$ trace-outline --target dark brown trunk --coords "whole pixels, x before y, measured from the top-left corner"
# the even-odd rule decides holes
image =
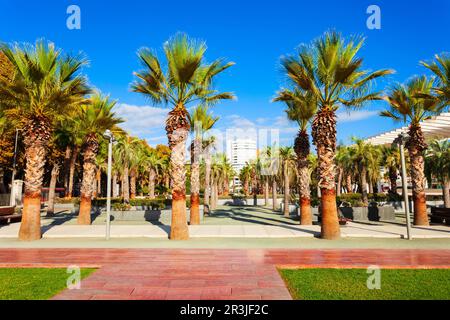
[[[47,216],[53,216],[54,214],[54,209],[55,191],[57,180],[59,174],[59,170],[60,170],[59,164],[54,164],[51,173],[51,178],[49,188],[49,194],[47,210]]]
[[[76,145],[73,149],[73,150],[70,162],[69,176],[68,189],[67,188],[65,197],[70,199],[73,195],[74,176],[75,172],[76,161],[77,161],[79,151],[79,147],[77,146]]]

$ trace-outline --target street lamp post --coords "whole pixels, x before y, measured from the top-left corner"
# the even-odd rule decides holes
[[[403,132],[394,140],[394,144],[398,145],[400,149],[401,162],[402,176],[402,186],[404,198],[405,205],[404,207],[406,218],[407,232],[407,236],[408,240],[412,240],[411,227],[409,209],[409,205],[407,185],[406,160],[405,159],[404,146],[409,139],[409,135]]]
[[[107,178],[107,203],[106,232],[106,240],[110,240],[110,223],[111,201],[111,182],[112,160],[112,146],[114,141],[114,137],[111,131],[110,130],[106,130],[104,134],[104,137],[109,140],[108,147],[108,157]]]
[[[15,196],[14,179],[15,181],[16,167],[17,150],[18,138],[18,133],[20,129],[16,129],[15,140],[14,152],[13,159],[13,166],[11,182],[10,199],[10,206],[14,206],[16,205]]]

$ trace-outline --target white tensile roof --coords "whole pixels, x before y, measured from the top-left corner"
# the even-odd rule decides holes
[[[426,139],[450,139],[450,112],[446,112],[427,120],[421,122],[420,124]],[[408,128],[407,126],[387,132],[366,139],[366,142],[375,145],[390,145],[397,138],[399,134],[403,132],[407,132]]]

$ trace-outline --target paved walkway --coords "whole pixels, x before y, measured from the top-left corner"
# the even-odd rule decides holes
[[[255,224],[253,225],[207,225],[189,226],[191,238],[312,238],[320,235],[320,226],[316,225],[311,226],[289,225],[267,225]],[[406,238],[406,227],[400,224],[371,224],[351,222],[346,226],[341,228],[341,234],[343,238]],[[49,239],[56,238],[105,238],[105,225],[98,225],[83,226],[68,224],[61,224],[63,225],[43,226],[43,238]],[[111,225],[111,238],[167,238],[171,226],[163,225],[142,224],[140,225]],[[450,226],[430,226],[428,227],[412,227],[412,234],[414,238],[428,239],[437,238],[446,238],[450,239]],[[16,223],[0,227],[0,239],[8,239],[17,238],[20,224]]]
[[[55,296],[54,299],[208,299],[291,299],[289,293],[277,271],[277,267],[293,268],[304,267],[365,267],[374,264],[386,267],[441,268],[450,268],[450,250],[267,250],[259,249],[255,250],[165,249],[0,249],[0,267],[65,267],[69,265],[77,265],[81,267],[98,267],[99,269],[83,281],[79,290],[66,290]]]

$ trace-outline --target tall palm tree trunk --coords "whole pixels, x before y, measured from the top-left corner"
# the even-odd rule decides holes
[[[211,177],[211,159],[210,148],[209,146],[205,148],[205,154],[204,152],[205,160],[205,180],[204,199],[204,203],[205,207],[210,205],[211,185],[211,181],[210,183]]]
[[[166,124],[166,130],[171,151],[170,160],[170,174],[172,190],[172,218],[170,235],[170,239],[175,240],[186,240],[190,237],[187,223],[186,208],[186,189],[185,185],[186,173],[185,163],[186,153],[186,142],[189,132],[189,126],[188,113],[183,105],[177,105],[169,114]]]
[[[346,185],[347,193],[351,194],[353,192],[352,187],[352,178],[350,173],[347,173],[346,178]]]
[[[340,168],[338,170],[337,186],[336,188],[337,196],[340,196],[341,194],[342,185],[343,175],[343,170],[344,169]]]
[[[272,184],[272,206],[274,211],[276,211],[278,210],[277,195],[277,183],[275,177],[273,177]]]
[[[72,198],[73,192],[74,181],[75,167],[79,152],[79,148],[80,147],[76,146],[73,149],[72,156],[71,156],[69,173],[68,190],[67,188],[65,197],[69,199]]]
[[[58,175],[59,175],[60,167],[58,163],[55,163],[52,168],[49,189],[49,194],[47,210],[47,216],[53,216],[54,214],[54,209],[55,191]]]
[[[444,207],[446,208],[450,208],[450,179],[446,179],[444,182],[442,190],[443,191]]]
[[[336,117],[334,111],[325,109],[325,108],[317,113],[313,121],[312,128],[313,141],[317,148],[319,180],[319,186],[321,193],[321,215],[322,219],[321,228],[321,237],[325,239],[336,239],[340,238],[340,231],[336,201],[335,165],[334,161],[336,149]]]
[[[96,189],[97,196],[102,196],[102,190],[101,186],[102,186],[101,180],[102,172],[100,168],[98,168],[97,173],[96,179],[97,185],[97,191]]]
[[[136,197],[136,171],[134,168],[130,170],[130,197],[131,199],[135,199]]]
[[[70,167],[71,155],[72,151],[70,146],[67,146],[66,149],[63,164],[63,183],[65,190],[65,192],[67,192],[69,184],[69,177]]]
[[[283,212],[285,217],[289,217],[290,216],[289,205],[289,180],[288,167],[286,162],[285,162],[283,167],[284,185],[284,208]]]
[[[264,192],[265,206],[268,206],[269,204],[269,182],[267,178],[267,176],[264,183]]]
[[[130,192],[129,173],[129,165],[127,161],[124,165],[123,175],[122,180],[122,195],[124,202],[125,203],[129,204],[130,200]]]
[[[200,224],[200,170],[200,163],[201,141],[200,137],[196,137],[191,145],[191,175],[190,179],[191,183],[190,208],[190,225],[196,225]]]
[[[87,138],[83,162],[83,176],[81,189],[81,193],[80,206],[78,218],[78,224],[83,225],[87,225],[91,224],[91,203],[94,190],[93,191],[94,187],[96,167],[95,159],[98,152],[98,142],[94,134],[93,136],[87,137]]]
[[[390,192],[393,194],[397,194],[397,170],[393,168],[390,168],[389,171],[390,188]]]
[[[309,137],[306,132],[306,130],[299,132],[295,140],[294,149],[297,155],[298,163],[297,163],[299,178],[300,222],[301,225],[312,225],[312,216],[310,194],[310,175],[308,170],[309,166],[308,156],[310,152],[310,148]]]
[[[364,206],[368,206],[368,202],[367,185],[367,170],[365,166],[361,164],[360,169],[360,175],[359,173],[361,187],[362,201],[364,205]]]
[[[410,140],[409,140],[407,145],[409,153],[411,165],[411,175],[414,206],[414,225],[421,225],[425,226],[429,225],[428,215],[427,214],[425,188],[424,161],[423,152],[427,147],[423,133],[420,125],[411,125],[409,129]]]
[[[115,199],[116,198],[120,195],[118,193],[117,182],[117,174],[118,173],[114,172],[112,180],[112,195]]]
[[[46,161],[47,152],[46,147],[50,137],[50,131],[47,125],[47,121],[38,119],[34,121],[30,121],[25,128],[24,138],[26,163],[25,174],[25,191],[23,204],[22,217],[19,233],[19,239],[28,241],[41,239],[41,222],[40,218],[41,202],[41,191],[43,180],[44,168]]]
[[[151,199],[155,198],[155,182],[156,174],[154,169],[152,167],[149,172],[149,191],[148,195]]]

